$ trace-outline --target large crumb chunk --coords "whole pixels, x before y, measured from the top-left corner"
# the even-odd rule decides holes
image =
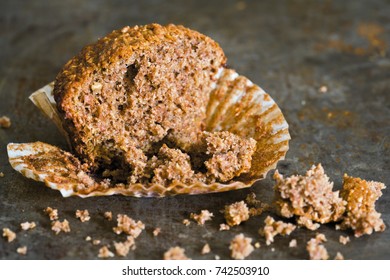
[[[32,229],[36,227],[36,223],[34,222],[25,222],[20,224],[22,230],[26,231]]]
[[[114,253],[109,250],[107,246],[104,246],[99,249],[98,257],[101,258],[107,258],[114,257]]]
[[[11,126],[11,122],[10,118],[6,116],[2,116],[1,118],[0,116],[0,128],[9,128]]]
[[[275,221],[272,217],[268,216],[267,216],[265,220],[265,224],[264,228],[260,229],[259,233],[264,236],[266,240],[266,244],[269,245],[274,242],[274,237],[279,234],[283,236],[286,235],[290,235],[292,231],[296,230],[296,226],[290,223],[285,223],[281,221]]]
[[[242,233],[237,235],[231,240],[229,248],[231,251],[231,257],[234,259],[244,259],[248,256],[253,252],[254,248],[251,243],[253,239],[244,236]]]
[[[58,218],[58,210],[56,209],[50,208],[52,207],[48,207],[44,209],[44,211],[49,217],[51,221],[57,220]]]
[[[69,223],[65,218],[63,221],[63,222],[58,221],[53,221],[51,225],[52,227],[51,226],[52,231],[53,231],[58,235],[61,231],[64,232],[69,232],[71,231]]]
[[[8,228],[3,228],[3,237],[5,237],[9,243],[15,240],[16,236],[16,235],[13,231]]]
[[[315,238],[311,238],[307,243],[307,244],[306,248],[309,254],[311,260],[325,260],[329,259],[329,256],[327,251],[324,245],[322,245],[322,242],[327,242],[326,237],[322,234],[317,234]]]
[[[190,216],[191,219],[195,220],[198,224],[199,225],[204,225],[206,221],[207,221],[211,220],[214,215],[210,212],[207,210],[201,210],[200,214],[191,213]]]
[[[135,250],[136,246],[135,247],[135,242],[134,237],[130,236],[128,236],[126,241],[124,242],[114,242],[114,246],[116,251],[116,255],[124,257],[127,256],[130,250]]]
[[[240,201],[235,203],[225,206],[224,212],[224,216],[228,225],[231,226],[239,225],[241,222],[246,221],[249,219],[249,210],[245,202],[244,201]]]
[[[191,183],[195,177],[194,176],[194,172],[192,169],[189,155],[184,153],[178,149],[169,148],[167,145],[163,144],[158,153],[158,157],[153,157],[149,162],[150,167],[153,171],[154,175],[152,179],[152,183],[167,185],[173,182]]]
[[[121,234],[122,232],[135,238],[137,238],[145,228],[145,225],[140,221],[136,221],[126,215],[122,214],[118,214],[117,217],[117,226],[113,228],[113,231],[117,234]]]
[[[90,220],[89,211],[87,210],[77,210],[75,214],[76,218],[80,219],[81,222],[85,222]]]
[[[277,170],[274,175],[276,182],[275,191],[276,197],[275,202],[277,211],[281,216],[289,218],[294,216],[303,217],[297,221],[310,229],[315,229],[319,227],[311,222],[325,223],[337,221],[341,218],[345,210],[345,202],[339,196],[339,191],[333,192],[333,184],[325,173],[321,163],[307,171],[305,176],[295,175],[284,179],[282,175]]]
[[[256,148],[256,142],[253,138],[246,139],[226,131],[220,132],[204,132],[206,145],[207,145],[207,154],[212,157],[204,163],[208,171],[208,174],[213,176],[222,182],[226,182],[240,175],[249,171],[251,167],[252,156]]]
[[[18,254],[22,255],[26,255],[27,253],[27,246],[21,246],[23,247],[18,247],[16,251],[17,251]]]
[[[189,259],[185,254],[185,249],[182,248],[178,246],[174,247],[172,247],[167,251],[164,254],[163,259],[166,260],[189,260]]]
[[[341,193],[342,198],[347,202],[345,217],[341,225],[341,229],[351,228],[354,232],[356,237],[359,237],[365,234],[370,234],[374,231],[380,232],[385,230],[386,226],[381,218],[381,214],[375,210],[375,203],[382,194],[381,190],[387,188],[383,183],[363,180],[360,178],[351,177],[345,174],[344,177],[343,187]]]

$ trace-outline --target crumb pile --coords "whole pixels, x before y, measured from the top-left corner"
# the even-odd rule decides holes
[[[298,216],[298,224],[306,227],[309,229],[314,230],[320,227],[315,222],[323,224],[324,223],[339,221],[345,210],[345,203],[339,195],[338,191],[333,192],[333,184],[325,173],[321,163],[307,171],[305,176],[292,176],[285,179],[277,170],[273,176],[276,181],[275,190],[275,202],[277,211],[281,216],[289,218],[294,216]]]
[[[189,259],[185,254],[185,249],[177,246],[176,247],[172,247],[167,251],[164,253],[163,258],[165,260],[189,260]]]
[[[306,248],[310,256],[311,261],[312,260],[325,260],[329,259],[329,256],[326,248],[325,247],[322,243],[327,241],[325,235],[321,234],[317,234],[315,238],[311,238],[307,243],[307,247]]]
[[[239,225],[240,223],[245,221],[249,219],[249,210],[245,202],[244,201],[240,201],[229,205],[225,206],[224,212],[224,216],[228,225],[231,226]]]
[[[199,225],[204,225],[206,221],[207,221],[211,220],[214,215],[210,212],[207,210],[201,210],[200,214],[191,213],[190,216],[190,218],[194,219]],[[187,224],[188,223],[183,221],[183,222],[186,226]]]
[[[205,132],[205,118],[209,95],[217,80],[218,72],[226,63],[226,57],[218,44],[206,36],[181,26],[152,24],[143,26],[127,27],[114,31],[94,44],[88,46],[66,64],[56,78],[53,92],[64,128],[70,136],[73,148],[82,161],[86,172],[91,172],[114,183],[154,185],[166,186],[176,183],[193,184],[199,182],[207,183],[226,182],[250,170],[252,157],[256,147],[256,141],[250,138],[246,139],[226,131],[218,132]]]

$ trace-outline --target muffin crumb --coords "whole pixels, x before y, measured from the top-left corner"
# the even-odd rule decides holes
[[[289,247],[292,248],[298,247],[297,246],[297,240],[296,239],[292,239],[289,243]]]
[[[191,213],[190,216],[190,218],[196,221],[198,225],[204,225],[206,221],[207,221],[211,220],[214,215],[210,212],[207,210],[201,210],[200,214]]]
[[[1,118],[0,116],[0,128],[7,128],[11,127],[11,122],[10,118],[6,116],[2,116]]]
[[[50,208],[52,207],[47,207],[44,211],[49,217],[51,221],[58,220],[58,210],[56,209]]]
[[[225,206],[224,212],[224,216],[227,223],[230,227],[237,225],[239,225],[241,222],[246,221],[249,219],[249,210],[245,202],[244,201],[241,201]]]
[[[185,249],[182,248],[178,246],[174,247],[172,247],[167,251],[164,253],[163,258],[165,260],[190,260],[185,254]]]
[[[99,249],[98,257],[101,258],[107,258],[114,257],[114,253],[109,250],[107,246],[104,246]]]
[[[3,178],[5,176],[3,172],[0,172],[0,178]]]
[[[191,223],[189,219],[183,219],[182,223],[186,226],[189,226]]]
[[[85,222],[90,220],[89,211],[87,210],[77,210],[75,214],[76,218],[80,219],[81,222]]]
[[[221,224],[220,225],[219,231],[223,231],[230,230],[230,226],[226,224],[223,223]]]
[[[211,249],[208,243],[206,243],[202,248],[201,253],[202,255],[207,254],[211,252]]]
[[[254,249],[255,248],[251,245],[252,239],[244,236],[244,234],[240,233],[233,238],[230,243],[229,249],[231,250],[231,257],[234,259],[240,259],[240,260],[244,259],[252,253]]]
[[[339,242],[344,245],[345,245],[350,242],[350,240],[349,236],[345,236],[341,235],[339,237]]]
[[[380,232],[384,231],[386,227],[381,217],[381,214],[376,211],[375,207],[375,203],[382,195],[381,190],[387,188],[383,183],[371,181],[367,181],[360,178],[351,177],[345,174],[343,180],[343,186],[341,192],[341,196],[347,203],[345,216],[340,226],[343,229],[351,228],[354,231],[355,237],[359,237],[365,234],[370,235],[375,231]]]
[[[85,239],[85,241],[91,241],[93,239],[89,236],[88,235]]]
[[[329,256],[327,251],[324,245],[320,244],[327,241],[325,235],[321,234],[317,234],[315,238],[311,238],[307,243],[307,244],[306,248],[309,254],[311,260],[325,260],[329,259]]]
[[[272,217],[268,216],[267,216],[265,220],[264,219],[265,224],[264,228],[259,229],[259,234],[265,236],[267,246],[274,242],[274,237],[279,234],[283,236],[286,235],[290,235],[292,231],[296,230],[296,226],[290,223],[285,223],[281,221],[275,221]]]
[[[161,232],[161,228],[158,227],[154,229],[153,232],[153,236],[155,236],[155,237],[159,235]]]
[[[124,214],[118,214],[117,217],[117,226],[113,227],[113,231],[118,235],[122,233],[122,232],[135,238],[137,238],[145,228],[145,225],[140,221],[134,222],[136,221]]]
[[[344,256],[339,252],[337,252],[335,257],[334,260],[344,260]]]
[[[69,223],[65,218],[62,223],[58,220],[52,222],[51,227],[52,231],[54,231],[57,236],[61,231],[67,233],[71,231]]]
[[[5,237],[9,243],[15,240],[16,236],[16,235],[13,231],[8,228],[3,228],[3,237]]]
[[[276,183],[274,188],[276,197],[275,201],[277,213],[282,216],[288,218],[295,216],[304,218],[297,219],[299,224],[307,227],[312,230],[319,227],[312,222],[322,223],[335,222],[340,220],[345,210],[345,201],[339,195],[338,191],[333,192],[333,182],[329,182],[329,177],[325,174],[322,165],[318,164],[317,166],[313,166],[307,171],[305,176],[295,175],[285,178],[276,170],[274,176]]]
[[[34,222],[25,222],[20,224],[22,230],[26,231],[32,229],[36,227],[36,223]]]
[[[113,220],[112,219],[112,212],[111,211],[108,211],[104,212],[104,217],[109,221]]]
[[[102,241],[98,239],[94,239],[93,241],[92,239],[92,244],[95,245],[99,245],[101,242]]]
[[[130,250],[135,250],[135,248],[136,248],[134,239],[132,236],[128,236],[126,241],[124,242],[114,242],[114,246],[116,251],[116,254],[123,257],[127,256]]]
[[[261,247],[261,244],[258,242],[257,241],[254,245],[254,247],[258,249],[259,248]]]
[[[16,251],[17,251],[18,254],[22,255],[26,255],[27,253],[27,246],[21,246],[23,247],[18,247]]]

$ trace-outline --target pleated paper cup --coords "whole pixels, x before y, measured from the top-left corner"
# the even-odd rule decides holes
[[[94,174],[88,174],[79,160],[76,156],[57,147],[41,142],[19,144],[11,143],[7,146],[9,159],[13,168],[28,178],[43,182],[50,188],[60,191],[64,197],[75,195],[82,197],[97,196],[104,196],[117,194],[140,197],[163,196],[182,194],[198,194],[229,191],[249,187],[256,181],[263,179],[270,170],[274,169],[279,161],[284,159],[289,147],[290,136],[287,123],[280,109],[271,97],[263,90],[245,77],[238,74],[233,70],[222,68],[218,74],[218,79],[213,90],[211,91],[206,113],[206,130],[211,132],[220,131],[228,131],[245,138],[251,137],[257,141],[256,150],[252,157],[252,162],[250,171],[226,183],[217,183],[207,184],[199,182],[189,185],[175,181],[167,186],[156,184],[114,184],[107,180],[96,180]],[[37,107],[50,119],[54,122],[70,143],[69,137],[63,128],[52,93],[54,84],[52,83],[31,94],[30,98]]]

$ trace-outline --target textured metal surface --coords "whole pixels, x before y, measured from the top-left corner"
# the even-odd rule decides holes
[[[266,216],[256,217],[229,231],[219,232],[219,223],[224,221],[219,211],[227,204],[243,199],[252,190],[265,201],[271,201],[273,181],[268,178],[249,189],[225,193],[195,196],[179,196],[160,199],[143,199],[127,197],[62,198],[60,194],[40,184],[24,178],[9,166],[6,154],[6,143],[42,141],[66,148],[66,143],[54,125],[44,118],[28,99],[30,93],[53,80],[62,65],[84,45],[120,26],[154,22],[183,24],[210,36],[220,43],[228,56],[228,65],[268,91],[281,108],[289,124],[292,138],[286,160],[279,164],[279,169],[283,174],[302,173],[314,163],[321,162],[338,190],[343,173],[390,184],[390,60],[388,50],[390,43],[390,6],[388,1],[277,1],[216,1],[93,1],[8,1],[0,3],[0,115],[9,115],[14,123],[10,129],[0,129],[0,169],[6,176],[0,179],[0,228],[8,227],[17,232],[17,239],[11,244],[0,238],[0,259],[85,259],[96,258],[99,247],[83,240],[88,235],[107,244],[124,239],[111,231],[115,223],[106,221],[100,213],[108,210],[126,214],[146,224],[146,229],[136,241],[137,249],[129,253],[128,259],[159,259],[169,247],[177,245],[184,247],[188,256],[194,259],[214,258],[215,253],[224,259],[229,258],[229,243],[235,234],[242,232],[263,245],[248,257],[254,259],[306,259],[305,244],[315,233],[299,228],[289,237],[276,237],[276,242],[267,247],[257,232]],[[326,246],[332,258],[339,250],[347,259],[390,259],[390,230],[357,239],[349,232],[336,231],[331,223],[318,229],[328,237]],[[41,210],[48,206],[58,208],[61,219],[66,218],[70,222],[72,233],[56,235],[50,229],[50,221]],[[193,223],[187,227],[180,222],[192,212],[199,212],[202,208],[214,212],[215,218],[202,227]],[[376,205],[386,224],[390,227],[390,192],[389,187]],[[82,223],[73,216],[76,209],[88,209],[91,214],[90,222]],[[35,221],[38,227],[28,232],[21,232],[19,224],[25,221]],[[344,246],[337,241],[340,234],[351,236],[351,242]],[[213,253],[201,256],[200,250],[206,242],[210,244]],[[16,247],[28,245],[28,254],[22,257],[16,253]],[[298,248],[287,248],[290,238],[297,238]],[[153,237],[152,232],[155,227],[161,227],[161,235]],[[318,91],[322,85],[327,87],[327,92]]]

